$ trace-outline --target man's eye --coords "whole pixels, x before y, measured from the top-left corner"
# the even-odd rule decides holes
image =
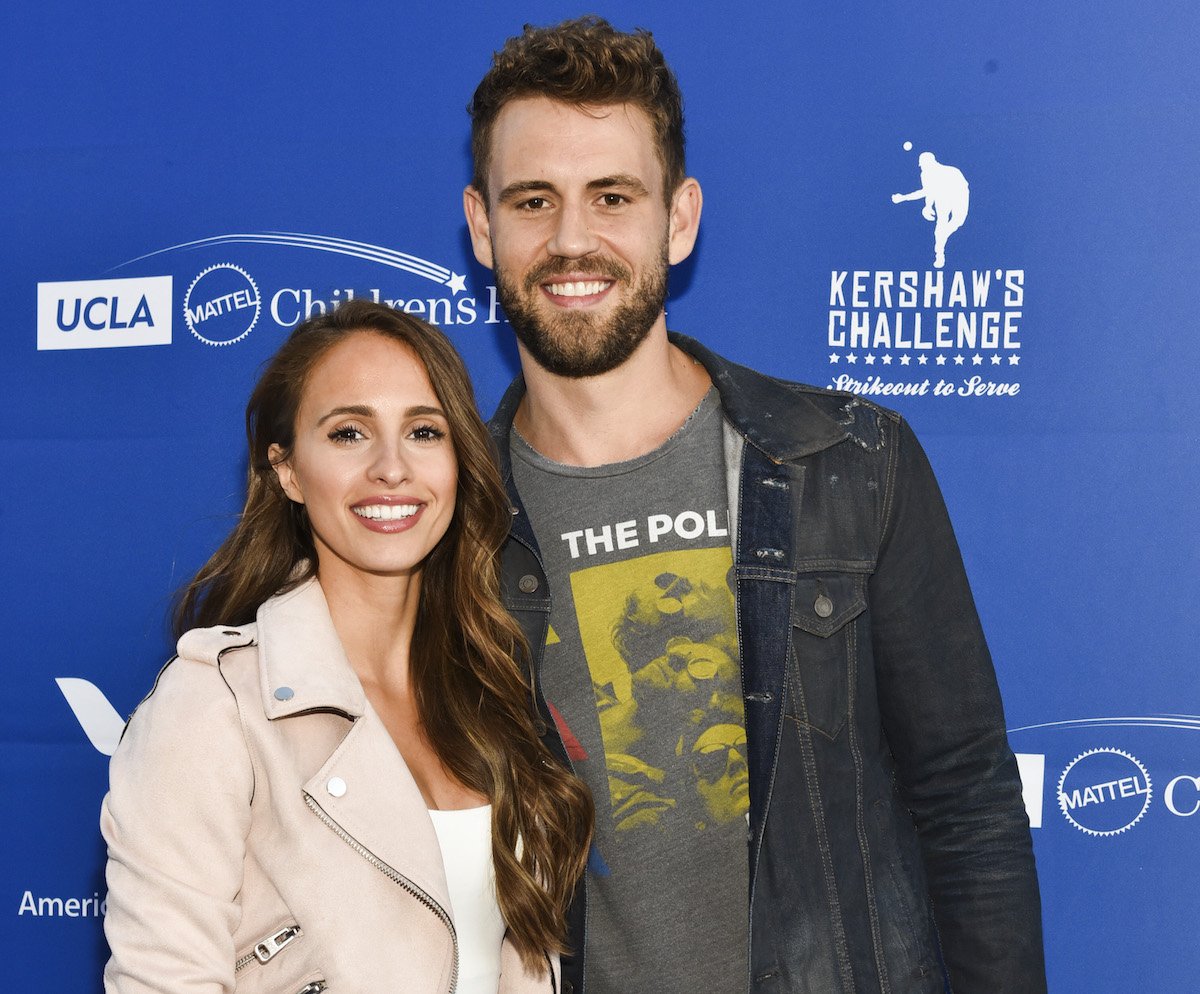
[[[545,198],[535,197],[524,202],[522,206],[526,209],[531,210],[540,210],[546,206],[546,202]]]
[[[603,195],[602,199],[605,206],[612,207],[620,206],[626,202],[626,199],[623,195],[614,193],[608,193]]]

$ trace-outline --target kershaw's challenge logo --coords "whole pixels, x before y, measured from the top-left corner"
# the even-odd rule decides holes
[[[831,272],[827,334],[830,365],[855,369],[835,373],[828,387],[870,396],[1012,397],[1020,393],[1021,383],[1013,378],[1022,358],[1021,332],[1025,293],[1025,270],[1016,268],[946,269],[951,238],[967,223],[972,189],[964,172],[926,149],[917,156],[918,188],[890,195],[894,206],[921,200],[921,214],[895,215],[906,223],[933,224],[930,268],[900,268],[893,270],[835,270]],[[897,170],[897,186],[904,185],[904,171]],[[904,142],[904,152],[912,153],[913,142]],[[889,375],[899,369],[903,378],[892,380]]]

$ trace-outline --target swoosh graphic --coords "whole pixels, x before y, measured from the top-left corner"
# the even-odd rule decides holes
[[[110,756],[115,752],[125,725],[124,721],[99,688],[87,680],[76,678],[56,678],[56,683],[94,748],[105,755]]]
[[[118,264],[108,272],[168,252],[205,246],[228,244],[271,244],[304,248],[349,256],[403,270],[443,285],[449,284],[455,275],[451,270],[425,259],[381,246],[330,236],[315,235],[293,232],[260,232],[224,234],[177,244],[142,255]]]
[[[1200,731],[1200,716],[1171,714],[1169,715],[1134,716],[1122,716],[1083,718],[1032,724],[1007,729],[1009,733],[1042,728],[1129,727],[1153,727]]]

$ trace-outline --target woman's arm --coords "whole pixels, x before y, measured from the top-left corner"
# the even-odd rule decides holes
[[[214,994],[234,991],[234,934],[242,914],[238,903],[254,780],[235,699],[216,665],[178,657],[166,666],[153,691],[131,718],[110,766],[110,791],[103,803],[100,828],[108,845],[106,934],[112,955],[104,974],[105,994]]]

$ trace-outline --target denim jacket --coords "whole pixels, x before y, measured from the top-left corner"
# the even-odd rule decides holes
[[[704,364],[722,398],[750,779],[749,992],[924,994],[1036,994],[1045,990],[1039,891],[1019,776],[1007,739],[996,678],[946,511],[931,469],[911,429],[898,415],[854,396],[784,382],[725,361],[691,339],[672,334],[671,341]],[[507,392],[491,422],[515,515],[503,556],[504,600],[525,631],[534,656],[530,679],[547,744],[569,763],[537,680],[552,597],[529,522],[512,480],[507,438],[524,386],[519,379]],[[563,994],[582,994],[585,882],[570,914],[575,955],[563,959]]]

